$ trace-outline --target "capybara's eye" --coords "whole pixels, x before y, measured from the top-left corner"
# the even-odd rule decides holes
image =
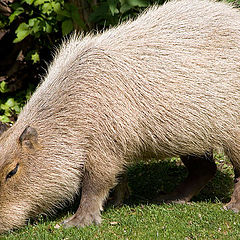
[[[10,178],[14,175],[15,175],[18,169],[19,165],[18,162],[16,166],[12,171],[11,171],[7,174],[6,179],[6,180]]]

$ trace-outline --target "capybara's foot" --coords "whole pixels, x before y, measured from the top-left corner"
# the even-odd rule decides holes
[[[225,210],[231,210],[236,213],[238,213],[240,210],[240,202],[234,203],[232,203],[231,201],[223,207]]]
[[[79,214],[75,214],[71,217],[63,221],[62,224],[64,228],[75,227],[82,227],[87,226],[92,224],[96,224],[97,225],[101,223],[101,218],[100,214],[94,213],[96,214],[91,213],[87,213],[83,214],[77,213]]]
[[[232,195],[231,200],[229,203],[224,206],[224,209],[227,210],[231,210],[237,213],[238,212],[240,211],[240,177],[236,179],[235,180],[234,191]]]
[[[174,203],[183,204],[189,201],[191,199],[188,199],[182,196],[183,195],[176,194],[174,191],[173,193],[167,194],[165,194],[161,195],[154,199],[153,200],[152,202],[156,204],[160,204],[167,203],[167,204]]]

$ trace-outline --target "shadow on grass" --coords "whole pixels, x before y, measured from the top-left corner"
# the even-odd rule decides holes
[[[126,203],[129,204],[135,204],[147,202],[151,202],[151,199],[161,194],[168,193],[174,190],[176,186],[180,184],[187,176],[187,170],[184,166],[179,164],[179,162],[165,160],[165,161],[156,162],[142,163],[136,165],[130,168],[128,174],[129,184],[131,191],[131,195],[129,199]],[[233,179],[230,173],[221,171],[218,170],[214,178],[203,188],[199,194],[192,199],[192,201],[208,201],[213,202],[220,201],[224,203],[229,202],[233,188]]]

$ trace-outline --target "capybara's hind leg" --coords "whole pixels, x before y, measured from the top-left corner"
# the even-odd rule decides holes
[[[156,199],[159,203],[164,202],[168,203],[170,202],[183,203],[187,202],[194,196],[199,193],[200,190],[207,184],[210,179],[212,179],[216,172],[216,165],[213,159],[213,157],[212,153],[206,153],[205,155],[199,156],[192,155],[190,156],[181,156],[181,159],[185,166],[187,167],[188,171],[188,175],[184,182],[179,185],[172,193],[164,195],[161,196]]]
[[[112,206],[117,207],[122,205],[124,201],[125,200],[129,198],[130,194],[129,185],[128,187],[128,182],[127,173],[124,173],[126,174],[122,174],[119,178],[118,176],[118,183],[115,187],[111,192],[107,202],[107,206],[109,207]]]
[[[229,210],[229,209],[232,210],[237,213],[238,212],[240,211],[240,178],[235,178],[234,190],[232,195],[231,200],[229,203],[224,206],[224,209]]]
[[[230,202],[224,206],[224,209],[228,210],[229,209],[233,210],[235,212],[239,212],[240,210],[240,151],[233,150],[228,149],[226,152],[226,153],[228,156],[233,165],[235,175],[234,188],[233,194],[232,194]]]

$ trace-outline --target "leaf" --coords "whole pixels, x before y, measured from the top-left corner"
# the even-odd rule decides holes
[[[0,117],[0,121],[4,123],[8,123],[12,121],[7,117],[8,116],[3,115],[1,116]]]
[[[147,7],[148,5],[147,1],[143,0],[120,0],[121,4],[120,12],[123,13],[124,13],[135,7]]]
[[[49,2],[49,0],[35,0],[34,2],[34,6],[36,6],[44,4],[45,2]]]
[[[14,40],[13,42],[16,43],[21,41],[31,33],[31,29],[30,29],[28,24],[24,23],[21,23],[18,27],[15,32],[17,36]]]
[[[31,18],[33,19],[29,19],[28,25],[32,28],[32,32],[34,32],[36,38],[36,33],[42,30],[41,22],[43,22],[37,18]]]
[[[109,7],[107,3],[106,2],[102,2],[104,3],[101,3],[89,17],[89,21],[95,23],[99,22],[104,19],[105,20],[108,15],[109,9]]]
[[[5,112],[9,110],[9,107],[5,104],[1,104],[0,108],[5,111]]]
[[[17,8],[9,17],[9,23],[12,23],[15,19],[16,17],[20,15],[20,14],[24,12],[24,9],[21,7]]]
[[[8,111],[5,111],[5,116],[10,117],[11,117],[12,114],[10,112],[8,108]]]
[[[32,90],[30,89],[28,89],[25,97],[26,97],[26,100],[29,100],[32,94]]]
[[[49,14],[53,11],[53,7],[52,7],[51,3],[44,3],[42,6],[42,13],[45,14]]]
[[[45,30],[47,33],[51,33],[52,31],[52,26],[46,22],[45,23]]]
[[[8,92],[7,85],[5,81],[2,81],[0,84],[0,91],[1,93],[5,93]]]
[[[128,11],[133,7],[129,5],[125,3],[125,4],[122,5],[120,9],[120,12],[123,13],[127,12]]]
[[[33,60],[33,63],[36,63],[40,61],[40,58],[38,52],[35,52],[33,55],[32,53],[31,60]]]
[[[14,106],[15,104],[15,102],[13,98],[9,98],[5,104],[6,106],[10,108]]]
[[[59,15],[62,16],[70,18],[71,16],[70,12],[66,10],[60,10],[58,13],[58,17]]]
[[[30,5],[32,4],[34,0],[24,0],[21,2],[25,2]]]
[[[146,7],[148,6],[148,3],[144,0],[127,0],[127,3],[131,6]]]
[[[119,13],[119,11],[117,7],[118,1],[119,0],[108,0],[107,3],[108,1],[109,8],[112,14],[113,17],[114,15]]]
[[[31,18],[33,19],[29,19],[28,25],[31,27],[33,27],[37,19],[35,18]]]
[[[82,29],[85,29],[86,28],[85,24],[81,18],[77,8],[75,7],[71,9],[71,14],[73,21],[79,25]]]
[[[63,36],[68,34],[69,33],[73,30],[73,25],[72,20],[68,19],[69,20],[64,20],[66,21],[62,22],[62,32]]]
[[[17,113],[15,114],[19,114],[21,110],[22,109],[18,106],[20,105],[15,105],[13,108],[13,110]]]
[[[13,11],[18,10],[16,9],[22,7],[22,3],[21,5],[20,3],[15,1],[15,3],[14,1],[11,5],[11,9],[15,10]]]
[[[34,19],[32,29],[34,33],[36,33],[42,30],[41,23],[41,21],[40,20],[35,18],[35,21]],[[29,22],[31,20],[30,18]],[[30,22],[29,23],[30,25]]]
[[[54,12],[56,12],[58,14],[61,10],[61,4],[58,2],[52,2],[51,4],[53,8]]]

